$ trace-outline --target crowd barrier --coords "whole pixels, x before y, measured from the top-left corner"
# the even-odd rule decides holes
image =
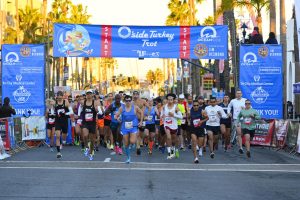
[[[2,154],[6,151],[13,154],[23,150],[37,146],[45,145],[49,145],[50,142],[47,136],[46,123],[45,117],[41,116],[39,117],[34,116],[28,118],[24,117],[18,118],[4,118],[0,119],[0,159],[2,158]],[[257,122],[254,138],[251,142],[252,145],[256,145],[272,147],[278,150],[285,150],[292,154],[300,153],[300,130],[299,121],[287,120],[261,120]],[[71,120],[68,120],[69,126],[66,143],[70,145],[74,144],[74,128],[72,125]]]

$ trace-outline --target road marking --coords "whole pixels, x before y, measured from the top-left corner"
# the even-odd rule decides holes
[[[0,167],[0,169],[30,169],[59,170],[126,170],[147,171],[199,171],[218,172],[272,172],[293,173],[300,173],[300,170],[282,170],[262,169],[257,169],[259,170],[253,169],[225,169],[227,168],[219,169],[202,169],[196,168],[192,169],[172,168],[144,168],[142,167],[130,168],[130,165],[122,167],[113,167],[109,168],[105,167],[103,168],[99,167],[95,167],[91,168],[85,167],[80,168],[78,167]]]
[[[107,163],[111,161],[111,158],[105,158],[105,160],[103,162]]]

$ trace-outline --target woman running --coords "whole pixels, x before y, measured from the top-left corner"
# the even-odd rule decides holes
[[[144,112],[144,118],[146,121],[145,134],[147,138],[148,136],[148,151],[149,155],[152,155],[153,147],[154,143],[155,131],[155,117],[156,115],[155,108],[153,105],[153,100],[151,99],[149,99],[146,105]]]
[[[46,113],[47,125],[46,123],[47,131],[47,135],[50,141],[50,151],[53,152],[54,141],[55,127],[55,107],[54,109],[55,101],[52,99],[47,99],[46,102],[46,106],[47,108]]]

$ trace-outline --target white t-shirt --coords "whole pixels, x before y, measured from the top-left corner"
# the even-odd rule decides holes
[[[217,105],[215,106],[207,106],[205,109],[205,110],[207,114],[209,119],[208,120],[206,123],[206,125],[211,126],[220,126],[220,119],[223,118],[227,118],[227,116],[222,107],[221,107]]]
[[[246,99],[244,98],[239,99],[241,100],[236,99],[232,99],[229,104],[228,106],[228,110],[227,113],[230,113],[232,108],[233,108],[233,119],[236,120],[240,112],[244,107],[245,109],[245,103]]]
[[[172,117],[167,114],[170,112],[175,114],[175,112],[177,105],[175,104],[170,110],[168,107],[168,105],[165,105],[163,108],[162,113],[161,111],[161,116],[165,115],[164,122],[164,127],[168,127],[173,130],[178,129],[178,125],[177,121],[178,119],[174,116]],[[179,112],[178,110],[177,115],[180,115],[182,119],[182,115],[180,111]]]

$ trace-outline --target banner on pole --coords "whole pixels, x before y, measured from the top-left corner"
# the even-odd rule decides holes
[[[227,59],[228,27],[224,25],[216,26],[122,26],[100,25],[89,25],[67,24],[63,24],[55,23],[54,28],[53,53],[55,57],[112,57],[145,58],[169,58],[202,59]]]
[[[46,124],[45,117],[43,116],[40,117],[36,116],[34,117],[26,118],[22,117],[21,119],[22,129],[22,140],[44,140],[46,137]]]
[[[243,93],[243,96],[248,99],[252,101],[252,107],[258,111],[262,118],[273,119],[279,119],[283,118],[282,107],[283,107],[282,80],[282,45],[242,45],[240,48],[240,87]]]
[[[2,102],[5,97],[9,97],[11,105],[15,108],[16,112],[16,116],[22,116],[23,114],[27,114],[30,109],[32,116],[43,116],[45,109],[45,89],[44,85],[45,81],[45,62],[44,45],[24,44],[26,45],[2,45]]]

